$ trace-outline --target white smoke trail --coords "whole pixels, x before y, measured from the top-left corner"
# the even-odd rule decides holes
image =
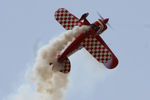
[[[49,64],[50,62],[54,63],[54,66],[58,65],[57,64],[56,57],[59,52],[63,49],[64,49],[68,42],[72,40],[75,37],[82,32],[83,32],[87,31],[89,27],[87,26],[83,26],[79,27],[77,26],[71,30],[70,30],[63,33],[63,34],[56,38],[52,40],[51,40],[49,44],[45,46],[40,49],[37,56],[36,61],[33,68],[33,74],[30,76],[29,74],[28,77],[32,82],[36,84],[37,91],[34,91],[32,90],[30,85],[20,85],[22,86],[18,89],[18,93],[15,95],[10,96],[8,100],[61,100],[65,97],[63,97],[64,91],[67,85],[68,81],[68,74],[65,74],[57,71],[57,72],[52,71],[52,67],[53,65],[50,66]]]
[[[55,39],[50,41],[50,44],[49,44],[45,46],[39,50],[35,65],[34,65],[32,81],[37,84],[37,90],[42,93],[44,93],[52,96],[52,100],[59,100],[63,96],[62,92],[63,90],[66,86],[68,82],[67,76],[68,75],[60,72],[56,72],[52,71],[52,67],[53,65],[50,66],[49,63],[52,62],[56,68],[57,64],[58,66],[56,59],[57,54],[63,49],[64,49],[68,42],[72,40],[75,37],[82,32],[84,32],[89,28],[86,26],[79,27],[77,26],[71,30],[65,32],[61,35]]]

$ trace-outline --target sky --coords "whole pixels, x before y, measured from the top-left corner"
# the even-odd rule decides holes
[[[69,76],[70,82],[68,87],[66,91],[66,100],[92,100],[90,99],[99,100],[99,99],[104,100],[149,100],[150,86],[149,72],[150,68],[149,62],[150,52],[149,54],[150,48],[150,27],[149,0],[93,0],[37,0],[0,0],[0,44],[1,48],[0,53],[0,62],[1,66],[0,75],[0,98],[1,100],[6,97],[10,94],[14,92],[20,84],[26,82],[24,75],[30,66],[34,63],[34,59],[38,48],[37,44],[44,45],[48,43],[48,41],[52,39],[60,34],[65,31],[62,26],[59,25],[54,18],[54,14],[57,9],[62,7],[67,9],[76,16],[79,17],[85,12],[89,12],[88,20],[92,23],[98,19],[97,11],[99,11],[103,17],[111,18],[109,22],[114,29],[108,28],[101,36],[112,50],[119,60],[119,64],[116,69],[111,70],[107,70],[103,71],[99,70],[98,65],[94,66],[96,62],[91,58],[87,58],[88,53],[84,51],[84,49],[71,56],[70,58],[72,65],[72,70]],[[103,79],[98,73],[103,73]]]

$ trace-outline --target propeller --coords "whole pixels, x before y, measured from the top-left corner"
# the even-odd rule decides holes
[[[97,12],[98,16],[103,20],[105,20],[101,15],[99,12]],[[112,28],[111,25],[107,22],[106,24],[111,28]]]

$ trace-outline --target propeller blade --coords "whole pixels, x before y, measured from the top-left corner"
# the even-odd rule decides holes
[[[112,26],[108,23],[107,24],[112,30]]]
[[[104,19],[100,13],[98,12],[97,13],[98,15],[103,21]],[[106,24],[112,29],[113,29],[109,23],[107,22]]]
[[[103,21],[104,19],[99,12],[97,12],[98,15]]]

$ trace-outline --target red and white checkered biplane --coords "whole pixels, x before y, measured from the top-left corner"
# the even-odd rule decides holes
[[[70,62],[68,58],[68,57],[76,51],[82,48],[83,47],[99,62],[104,64],[108,69],[112,69],[116,67],[118,63],[118,59],[116,57],[110,49],[99,35],[100,34],[106,30],[107,28],[106,23],[107,25],[108,19],[108,18],[105,19],[100,16],[102,18],[100,19],[99,19],[92,24],[90,24],[88,20],[86,18],[88,15],[88,13],[83,14],[80,19],[79,19],[72,14],[67,10],[63,8],[59,8],[55,13],[55,17],[58,22],[67,30],[69,30],[73,29],[74,26],[79,26],[86,25],[90,26],[89,30],[85,33],[80,33],[70,44],[60,55],[58,55],[57,59],[60,64],[61,62],[63,66],[62,70],[59,71],[65,73],[66,73],[70,72],[70,68],[71,68]]]

